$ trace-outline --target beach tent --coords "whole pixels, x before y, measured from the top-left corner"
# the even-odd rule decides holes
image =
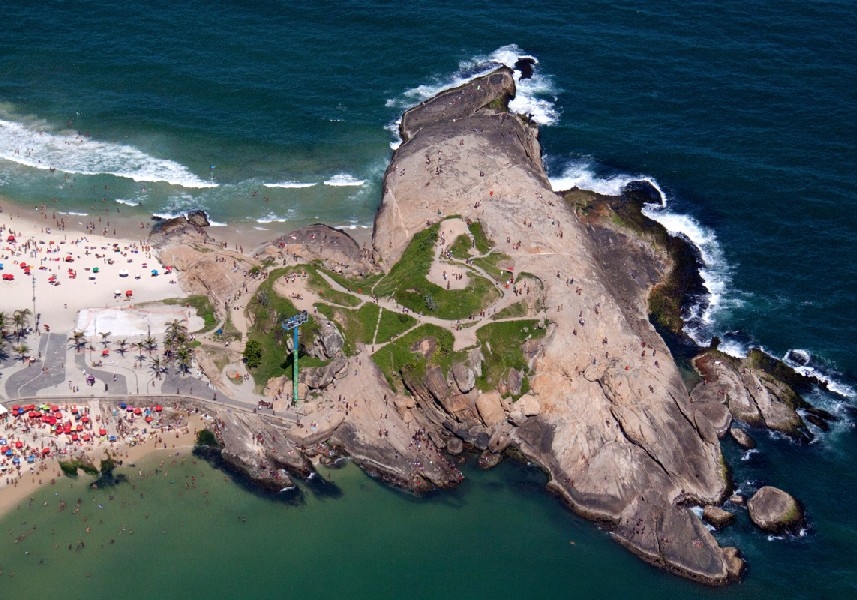
[[[0,415],[7,414],[5,413],[9,412],[7,408],[4,405],[0,404]]]
[[[119,276],[124,278],[129,276],[129,272],[128,271],[123,269],[124,270],[120,270],[119,275]]]

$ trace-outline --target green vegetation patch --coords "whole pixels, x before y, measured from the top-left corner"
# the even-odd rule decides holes
[[[505,283],[509,276],[509,272],[504,269],[510,266],[512,262],[511,258],[506,254],[498,252],[493,252],[488,255],[472,259],[472,263],[484,270],[489,275],[495,279],[498,283]]]
[[[527,307],[526,302],[520,301],[504,308],[492,317],[494,320],[521,317],[527,316]]]
[[[166,299],[162,301],[166,305],[184,305],[189,306],[195,309],[198,316],[200,316],[205,321],[201,332],[206,332],[212,330],[217,323],[217,318],[215,314],[214,308],[209,299],[206,295],[192,295],[185,298],[176,298]]]
[[[324,300],[331,303],[351,307],[357,307],[361,302],[359,298],[351,294],[334,289],[327,280],[322,277],[318,270],[311,266],[307,266],[308,282],[309,288],[317,294]]]
[[[432,262],[439,224],[435,224],[415,235],[399,262],[392,268],[388,275],[377,284],[374,291],[377,295],[393,297],[398,303],[418,313],[427,313],[443,319],[457,319],[466,318],[481,311],[486,306],[500,296],[490,281],[472,272],[466,289],[460,290],[448,290],[426,280]]]
[[[466,260],[470,255],[470,249],[472,245],[471,239],[466,235],[461,234],[457,237],[452,244],[449,249],[453,257],[459,260]]]
[[[476,382],[478,388],[483,391],[495,390],[507,376],[511,369],[520,370],[526,372],[527,364],[521,347],[528,339],[539,339],[545,335],[545,330],[537,326],[539,320],[531,319],[488,324],[480,328],[477,332],[477,338],[481,344],[483,355],[485,359],[482,366],[483,374]],[[525,393],[528,388],[525,378],[521,393]]]
[[[359,293],[369,293],[377,282],[384,276],[380,273],[368,275],[361,277],[349,277],[324,268],[320,263],[315,264],[318,271],[322,272],[334,281],[347,290]]]
[[[416,325],[417,321],[414,317],[403,313],[382,309],[382,311],[376,334],[376,343],[384,343],[390,340],[395,336],[404,332]]]
[[[320,304],[315,307],[326,317],[337,324],[345,339],[344,352],[352,356],[355,352],[357,343],[371,344],[375,332],[380,308],[372,303],[366,303],[358,309],[346,309]]]
[[[438,365],[446,374],[454,361],[464,359],[466,353],[453,351],[454,337],[452,333],[445,329],[431,324],[424,324],[403,335],[402,337],[380,349],[372,355],[372,358],[384,374],[391,388],[403,391],[400,374],[404,372],[410,376],[417,378],[423,377],[428,366]],[[415,350],[423,340],[427,340],[434,345],[434,349],[427,357]]]
[[[484,232],[481,222],[478,221],[468,222],[468,228],[473,238],[473,242],[477,250],[482,254],[488,253],[494,245],[492,241],[488,239]]]
[[[283,330],[281,325],[283,320],[298,313],[293,303],[289,300],[274,292],[273,287],[277,279],[285,275],[289,269],[281,268],[272,271],[268,277],[260,286],[248,304],[247,313],[250,324],[247,341],[256,340],[261,348],[261,354],[258,367],[250,370],[258,387],[263,387],[270,378],[290,374],[291,357],[286,340],[293,334]],[[306,324],[300,326],[300,353],[305,354],[304,348],[315,340],[319,333],[318,322],[311,317]]]

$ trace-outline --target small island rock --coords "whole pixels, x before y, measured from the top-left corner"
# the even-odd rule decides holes
[[[715,528],[720,529],[732,523],[735,519],[735,515],[732,513],[714,505],[708,505],[704,507],[703,516],[703,520],[715,527]]]
[[[803,511],[796,500],[789,494],[777,488],[770,486],[765,486],[758,490],[748,502],[749,515],[754,524],[764,531],[775,533],[794,529],[802,524],[804,519]]]
[[[731,436],[742,449],[752,449],[756,447],[756,444],[752,437],[743,430],[733,426],[729,431]]]

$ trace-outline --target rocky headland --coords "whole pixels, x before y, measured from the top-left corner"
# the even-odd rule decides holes
[[[554,194],[543,168],[537,128],[525,117],[507,111],[516,89],[512,70],[503,68],[429,100],[405,113],[401,123],[401,142],[387,169],[370,247],[357,244],[344,233],[321,225],[295,232],[259,249],[252,258],[220,249],[214,253],[201,224],[162,224],[157,238],[165,261],[178,266],[183,284],[210,296],[220,317],[228,317],[250,340],[271,341],[285,356],[292,340],[278,331],[283,312],[306,310],[312,317],[301,333],[300,355],[313,358],[301,372],[298,404],[293,406],[287,373],[256,381],[268,399],[255,408],[211,405],[223,460],[267,489],[280,490],[313,473],[313,463],[348,456],[369,474],[414,492],[455,486],[463,477],[455,464],[464,450],[479,454],[479,465],[488,469],[508,455],[537,463],[548,476],[548,488],[580,515],[603,524],[620,544],[654,565],[707,584],[722,585],[739,577],[744,565],[736,548],[723,548],[691,507],[707,507],[706,519],[724,527],[733,517],[719,509],[733,487],[719,443],[736,421],[781,431],[801,441],[810,437],[802,413],[824,422],[828,415],[812,410],[800,396],[801,385],[814,385],[765,355],[736,359],[711,348],[697,348],[680,332],[686,299],[700,291],[699,260],[690,245],[672,237],[640,212],[652,190],[631,185],[622,198],[609,198],[578,190]],[[202,345],[200,361],[214,371],[217,360]],[[232,384],[209,374],[226,396]],[[241,355],[233,348],[228,362],[241,363]],[[239,262],[253,275],[236,277]],[[261,377],[265,363],[250,368]]]

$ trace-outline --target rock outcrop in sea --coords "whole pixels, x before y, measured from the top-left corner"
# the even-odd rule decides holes
[[[577,513],[605,525],[616,541],[654,565],[707,584],[722,585],[739,577],[744,564],[736,548],[722,548],[691,507],[706,507],[706,519],[723,527],[734,517],[718,508],[733,488],[719,442],[736,420],[808,440],[808,431],[797,409],[809,410],[783,366],[756,352],[742,360],[697,347],[681,336],[681,310],[689,295],[699,292],[698,258],[691,248],[642,215],[646,186],[631,186],[623,198],[609,198],[578,190],[554,194],[543,168],[537,128],[524,116],[511,114],[506,107],[516,91],[512,70],[503,68],[443,93],[406,112],[401,122],[401,141],[384,176],[383,197],[376,217],[371,249],[361,248],[344,233],[319,225],[282,237],[259,254],[263,264],[316,264],[322,281],[342,302],[375,303],[404,322],[411,317],[387,295],[334,281],[371,281],[371,274],[389,276],[417,237],[451,255],[455,240],[464,240],[464,256],[457,264],[474,280],[495,278],[484,291],[496,314],[487,314],[484,305],[447,320],[432,315],[436,301],[425,293],[425,328],[411,326],[403,352],[417,358],[391,371],[372,342],[356,342],[344,333],[354,314],[335,302],[313,317],[320,325],[316,337],[301,344],[325,365],[305,370],[300,378],[301,416],[295,424],[219,410],[217,432],[225,461],[267,488],[288,487],[291,477],[305,477],[312,467],[305,457],[347,455],[369,474],[415,492],[456,486],[462,477],[454,462],[465,449],[478,453],[480,467],[489,468],[509,454],[538,464],[548,474],[548,488]],[[237,288],[228,269],[204,247],[186,242],[163,249],[180,266],[186,283],[209,294],[218,310]],[[496,349],[479,336],[489,322],[515,322],[515,316],[525,316],[526,341],[515,343],[521,359],[494,376],[492,390],[484,386]],[[275,399],[289,392],[288,380],[270,379],[264,393]],[[734,438],[748,447],[753,442],[742,429],[732,428]],[[491,248],[476,256],[477,232]],[[422,299],[419,289],[397,291]],[[189,228],[174,224],[184,239]],[[399,333],[378,344],[392,344]]]

